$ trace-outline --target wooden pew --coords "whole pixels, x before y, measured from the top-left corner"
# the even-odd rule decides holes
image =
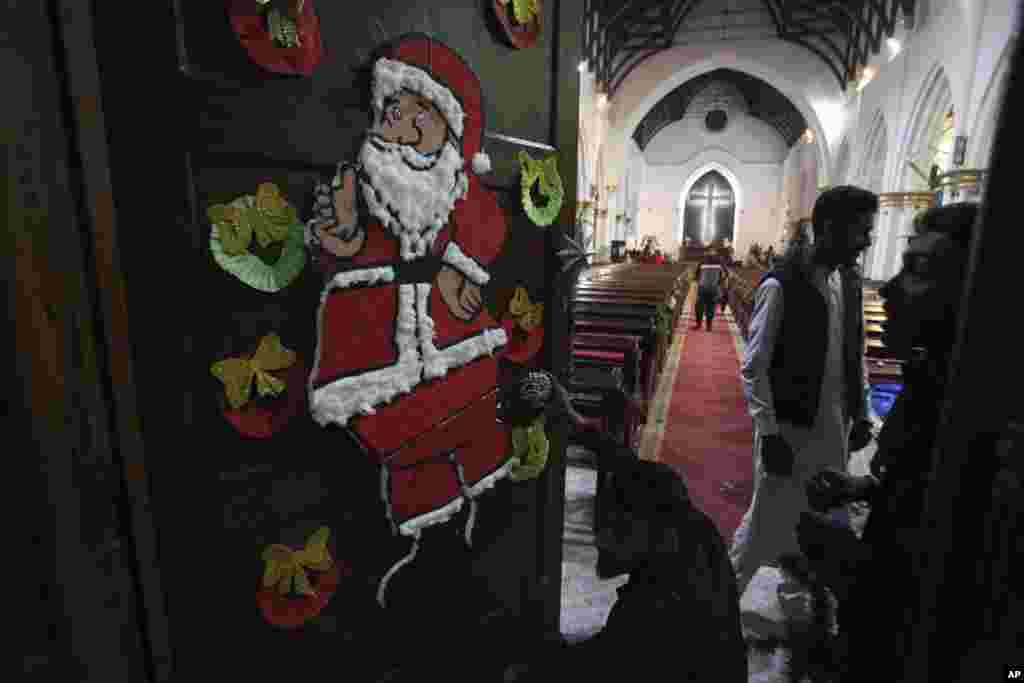
[[[677,264],[645,264],[622,263],[593,267],[581,275],[574,290],[571,305],[572,333],[572,359],[574,368],[600,368],[607,372],[617,371],[623,382],[623,388],[639,407],[640,419],[623,418],[624,438],[631,443],[636,435],[654,391],[676,323],[681,312],[688,284],[684,275],[686,270]],[[659,334],[659,318],[664,317],[670,305],[668,329]]]
[[[886,318],[881,298],[876,288],[871,286],[865,286],[863,299],[865,323],[865,359],[868,366],[869,382],[874,384],[887,383],[900,383],[902,375],[902,361],[894,357],[891,352],[886,349],[881,339],[882,325]]]

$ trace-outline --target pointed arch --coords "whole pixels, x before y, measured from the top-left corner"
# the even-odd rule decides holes
[[[884,173],[888,144],[888,129],[885,117],[880,108],[875,112],[863,146],[863,151],[856,176],[856,184],[877,193],[881,193],[884,183]]]
[[[942,120],[954,104],[950,82],[941,64],[938,63],[932,67],[917,96],[901,141],[897,166],[893,168],[892,181],[888,186],[901,190],[924,189],[923,183],[909,165],[908,160],[918,161],[926,157],[927,149],[936,131],[941,129]]]
[[[882,193],[888,145],[888,129],[884,115],[880,108],[873,116],[863,148],[864,152],[861,158],[855,184],[876,193]],[[872,244],[865,253],[862,261],[865,273],[869,276],[877,271],[879,260],[884,259],[887,250],[876,230],[876,235]]]
[[[845,136],[839,146],[836,158],[835,172],[832,175],[833,181],[829,184],[834,185],[840,185],[847,184],[851,161],[850,154],[849,136]]]
[[[701,165],[689,175],[678,198],[676,211],[678,218],[675,233],[676,243],[681,244],[684,236],[685,206],[693,186],[708,173],[714,171],[720,173],[728,182],[731,186],[734,199],[733,244],[737,243],[740,233],[740,218],[743,207],[743,188],[736,173],[727,165],[719,161],[710,161]]]
[[[970,166],[974,168],[987,168],[991,154],[993,138],[1008,81],[1009,69],[1017,38],[1011,36],[1001,55],[978,108],[972,132],[968,142],[970,150],[968,157]]]
[[[727,68],[745,73],[765,81],[785,96],[804,117],[816,140],[827,140],[826,131],[816,110],[803,93],[804,88],[787,78],[781,73],[751,59],[740,58],[733,52],[724,50],[679,69],[666,78],[660,79],[657,86],[653,88],[628,110],[624,112],[614,111],[615,122],[609,136],[620,156],[623,152],[625,142],[635,131],[647,114],[665,97],[679,86],[706,73],[721,68]],[[830,166],[830,151],[824,143],[817,146],[818,184],[825,184],[827,170]]]

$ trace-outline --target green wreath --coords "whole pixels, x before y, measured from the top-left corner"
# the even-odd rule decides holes
[[[227,205],[216,205],[209,207],[207,214],[212,224],[210,247],[213,257],[220,267],[254,289],[269,293],[278,292],[293,282],[302,271],[306,261],[304,230],[295,211],[280,195],[275,185],[265,184],[260,186],[257,195],[238,198]],[[261,250],[282,242],[280,254],[272,264],[264,260],[249,249],[254,237]]]
[[[557,156],[551,156],[543,160],[534,160],[525,151],[519,151],[519,157],[521,172],[522,204],[529,218],[537,225],[546,226],[552,224],[559,214],[564,198],[564,190],[557,166]],[[539,182],[539,193],[548,200],[543,206],[536,206],[532,194],[534,185]]]

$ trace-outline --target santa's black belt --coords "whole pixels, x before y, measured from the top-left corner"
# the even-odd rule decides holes
[[[395,274],[395,281],[400,284],[433,283],[442,267],[442,261],[440,256],[429,255],[409,261],[404,261],[394,266]]]

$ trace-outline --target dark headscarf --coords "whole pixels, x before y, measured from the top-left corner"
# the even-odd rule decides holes
[[[596,452],[607,475],[598,510],[614,513],[616,508],[626,508],[631,516],[647,520],[653,544],[660,547],[627,563],[599,550],[598,574],[605,577],[628,573],[630,581],[618,590],[618,598],[598,642],[605,673],[616,671],[639,652],[665,652],[674,647],[686,647],[686,656],[673,666],[673,681],[719,681],[723,683],[747,683],[746,649],[740,622],[738,588],[725,543],[710,518],[693,505],[682,477],[665,463],[638,460],[634,451],[607,434],[593,432],[582,435],[583,446]],[[674,535],[674,544],[660,543]]]

